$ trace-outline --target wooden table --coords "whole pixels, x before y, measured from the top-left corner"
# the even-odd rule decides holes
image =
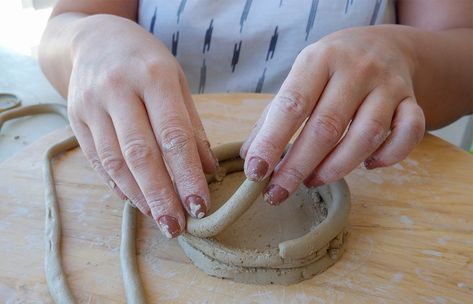
[[[345,254],[332,268],[310,280],[291,286],[252,286],[210,277],[190,264],[175,241],[164,240],[151,219],[139,216],[138,242],[139,264],[150,303],[279,303],[473,303],[473,156],[429,134],[406,160],[390,168],[367,171],[359,167],[347,177],[352,194],[352,207],[348,229],[350,233]],[[63,224],[63,253],[65,267],[73,293],[80,302],[93,303],[123,303],[124,299],[119,262],[119,245],[122,204],[110,193],[90,167],[78,148],[57,158],[55,167]],[[0,165],[0,302],[50,302],[43,272],[43,189],[41,173],[41,154],[48,146],[67,136],[68,130],[61,129],[48,135]],[[194,97],[213,145],[243,139],[270,98],[266,95],[206,95]]]

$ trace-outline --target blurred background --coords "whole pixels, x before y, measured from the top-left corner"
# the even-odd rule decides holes
[[[52,102],[64,102],[63,98],[57,94],[41,73],[36,59],[39,42],[54,4],[57,0],[0,0],[0,93],[12,93],[18,95],[22,101],[23,105]],[[10,122],[5,126],[0,134],[0,162],[44,134],[66,123],[54,115],[44,115],[40,117],[18,119],[18,122]],[[432,133],[466,150],[471,150],[473,138],[473,119],[470,115],[459,120],[447,127],[430,133]]]
[[[0,3],[0,47],[12,50],[21,54],[36,57],[37,49],[43,31],[45,27],[53,6],[56,0],[2,0]]]

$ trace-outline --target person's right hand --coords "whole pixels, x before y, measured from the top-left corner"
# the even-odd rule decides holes
[[[83,151],[95,169],[122,199],[128,199],[144,214],[151,215],[165,235],[170,238],[179,235],[185,227],[185,218],[181,203],[191,216],[199,218],[204,216],[209,207],[209,193],[204,174],[214,172],[217,165],[199,117],[190,95],[184,75],[175,58],[158,39],[130,20],[113,16],[97,15],[89,18],[99,18],[96,30],[76,38],[72,56],[73,64],[68,93],[68,109],[71,125]]]

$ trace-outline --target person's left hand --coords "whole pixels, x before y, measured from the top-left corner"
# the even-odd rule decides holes
[[[391,165],[405,158],[422,138],[425,131],[425,118],[422,110],[417,104],[414,92],[413,77],[416,70],[416,54],[411,42],[404,38],[403,31],[409,31],[408,27],[390,25],[348,29],[334,33],[309,46],[300,53],[280,90],[259,120],[241,150],[241,155],[245,160],[245,173],[251,180],[260,180],[268,177],[274,171],[265,194],[266,201],[274,205],[281,203],[303,182],[310,188],[338,180],[350,172],[363,161],[367,169]],[[279,161],[284,149],[296,131],[302,126],[302,130],[289,152]]]

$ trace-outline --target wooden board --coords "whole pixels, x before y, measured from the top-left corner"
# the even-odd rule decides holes
[[[340,261],[327,271],[310,280],[291,286],[252,286],[210,277],[190,264],[175,241],[164,239],[151,219],[139,216],[138,246],[139,264],[150,303],[335,303],[473,303],[473,157],[440,139],[428,135],[406,160],[390,168],[368,171],[359,167],[346,178],[352,191],[353,204],[349,220],[349,235],[346,252]],[[63,224],[63,251],[65,267],[73,293],[81,303],[124,303],[124,295],[119,264],[119,245],[122,203],[110,193],[90,167],[78,148],[56,159],[55,170]],[[41,172],[41,157],[46,148],[69,134],[65,128],[48,135],[0,165],[0,302],[51,302],[43,273],[43,190]],[[206,95],[194,97],[213,145],[245,138],[271,96],[241,95]]]

